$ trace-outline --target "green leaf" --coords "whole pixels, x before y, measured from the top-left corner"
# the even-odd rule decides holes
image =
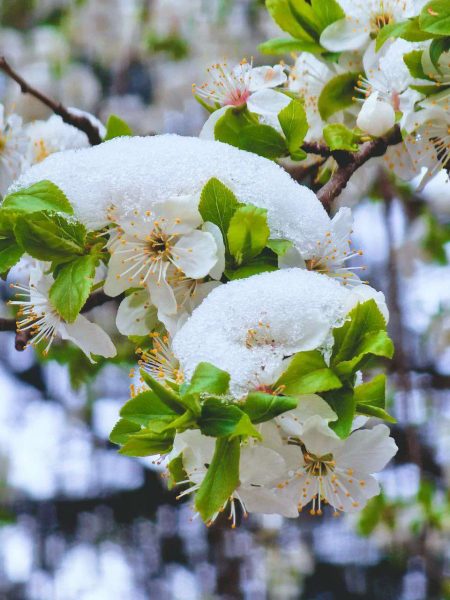
[[[278,119],[285,135],[289,152],[292,153],[299,149],[303,141],[308,130],[308,124],[305,110],[302,103],[298,100],[293,99],[289,104],[278,113]]]
[[[239,147],[247,151],[255,153],[266,158],[273,159],[286,155],[287,151],[286,143],[283,137],[273,128],[268,125],[258,124],[245,126],[241,132],[240,143]]]
[[[280,38],[275,38],[259,45],[258,49],[263,54],[273,54],[275,55],[295,52],[322,53],[323,49],[317,42],[298,39]]]
[[[230,222],[227,234],[228,245],[231,255],[236,259],[237,266],[259,255],[264,249],[266,245],[270,234],[270,230],[267,223],[267,210],[248,204],[237,209]]]
[[[158,454],[166,454],[172,449],[174,436],[175,432],[173,430],[168,432],[158,433],[144,429],[137,433],[129,437],[123,446],[119,451],[120,454],[128,456],[140,457]]]
[[[248,415],[239,408],[237,404],[228,402],[220,397],[214,397],[212,396],[204,401],[198,422],[201,432],[205,435],[216,437],[239,436],[251,436],[260,439],[261,437],[259,433],[254,427]]]
[[[289,6],[297,22],[303,29],[308,34],[314,39],[318,41],[320,37],[321,30],[319,21],[310,4],[305,0],[289,0]]]
[[[209,522],[228,500],[239,484],[240,441],[238,437],[231,440],[225,438],[217,438],[214,454],[211,463],[208,468],[206,475],[195,497],[195,506],[200,515],[205,522]]]
[[[355,355],[355,351],[361,342],[368,333],[377,332],[381,330],[386,330],[386,322],[375,301],[372,299],[356,305],[349,314],[347,319],[341,327],[333,330],[334,343],[331,361],[332,366],[344,361],[350,361]]]
[[[214,395],[226,394],[229,388],[230,376],[228,373],[207,362],[200,362],[197,366],[193,374],[189,385],[184,392],[182,396],[191,395],[199,395],[203,393]]]
[[[331,116],[337,112],[346,108],[352,105],[354,101],[355,88],[358,82],[359,74],[355,72],[348,72],[337,76],[331,79],[324,87],[319,97],[318,104],[319,111],[322,119],[326,121]]]
[[[355,152],[360,148],[357,142],[359,138],[354,132],[342,124],[329,124],[324,127],[323,132],[324,139],[331,150],[343,150]]]
[[[120,445],[125,444],[131,435],[140,431],[140,426],[132,422],[125,419],[120,419],[115,425],[113,429],[110,434],[109,438],[111,442]]]
[[[385,409],[386,397],[386,377],[384,374],[380,374],[368,382],[360,385],[355,388],[354,393],[356,404],[356,410],[358,413],[379,418],[393,423],[397,421],[389,415]]]
[[[375,356],[387,358],[392,358],[394,351],[393,343],[386,331],[382,330],[368,333],[361,337],[353,350],[354,354],[353,358],[345,361],[341,361],[334,366],[335,371],[342,376],[349,375],[362,368],[369,358]]]
[[[250,392],[243,403],[239,404],[240,409],[246,413],[254,424],[262,423],[271,419],[287,411],[295,409],[298,403],[298,399],[287,396],[280,396],[259,392]]]
[[[129,125],[123,120],[117,116],[113,114],[111,114],[108,119],[106,126],[106,133],[103,141],[107,141],[117,137],[126,136],[132,136],[133,133]]]
[[[133,423],[144,426],[148,425],[149,421],[153,419],[162,422],[171,423],[179,414],[175,412],[165,403],[153,392],[149,390],[141,393],[128,401],[120,410],[120,416]]]
[[[0,276],[5,277],[10,269],[12,267],[18,262],[23,254],[23,249],[17,244],[14,233],[14,225],[16,214],[12,211],[0,209]]]
[[[181,414],[185,411],[185,407],[179,395],[172,389],[163,385],[157,381],[141,368],[140,374],[144,381],[163,403],[165,403],[174,413]]]
[[[13,193],[6,196],[2,204],[2,209],[10,209],[18,212],[29,213],[46,210],[57,212],[63,212],[69,214],[73,214],[73,208],[62,190],[49,180],[43,180],[25,189]]]
[[[53,306],[61,317],[66,321],[70,323],[76,319],[89,296],[95,272],[97,258],[91,255],[87,255],[75,259],[61,267],[56,278],[49,291],[49,297]]]
[[[290,240],[276,239],[269,239],[267,242],[267,247],[269,247],[276,255],[280,257],[284,256],[289,249],[292,248],[293,244]]]
[[[243,148],[242,139],[242,132],[246,126],[253,124],[257,124],[258,120],[257,116],[249,112],[247,108],[245,107],[230,108],[225,112],[223,116],[218,119],[214,127],[214,136],[216,140],[232,145],[239,148]]]
[[[292,8],[289,0],[266,0],[266,6],[273,19],[283,31],[285,31],[294,37],[300,39],[300,40],[313,41],[313,39],[303,28],[298,22],[292,11]]]
[[[439,65],[439,60],[442,54],[450,49],[450,37],[441,38],[435,39],[431,42],[429,49],[429,53],[432,63],[438,72],[441,72]]]
[[[228,249],[227,232],[232,217],[240,205],[234,193],[220,181],[215,178],[211,178],[205,185],[202,190],[199,206],[199,211],[204,221],[212,222],[218,226],[222,234],[226,248]]]
[[[408,26],[408,21],[403,21],[399,22],[396,22],[386,25],[380,29],[376,39],[376,51],[379,51],[385,43],[386,41],[396,39],[394,38],[402,37],[402,34],[407,30]]]
[[[40,260],[49,261],[70,258],[83,254],[86,237],[86,229],[81,223],[68,221],[59,214],[45,211],[34,212],[32,217],[25,215],[18,217],[14,230],[17,242],[31,256]]]
[[[287,368],[282,374],[274,385],[275,389],[283,385],[283,393],[290,395],[305,394],[321,392],[342,387],[342,383],[336,375],[327,365],[321,353],[316,350],[297,353],[290,362]]]
[[[356,409],[356,402],[353,392],[350,388],[346,387],[339,390],[335,390],[326,392],[322,395],[323,397],[338,416],[338,420],[329,423],[329,427],[332,428],[339,437],[345,439],[350,434]]]
[[[319,25],[319,29],[320,33],[327,27],[336,21],[345,18],[345,12],[336,0],[311,0],[311,5],[317,21]]]
[[[257,258],[251,261],[247,264],[236,269],[226,269],[224,273],[226,277],[230,280],[234,280],[247,278],[260,273],[279,270],[276,264],[274,264],[272,260],[265,258],[261,258],[257,257]]]
[[[412,77],[420,79],[430,79],[423,69],[422,62],[422,58],[423,50],[415,50],[410,52],[403,55],[403,59]]]
[[[450,36],[450,5],[448,0],[432,0],[424,6],[419,17],[420,28],[424,31],[435,34],[446,36]]]

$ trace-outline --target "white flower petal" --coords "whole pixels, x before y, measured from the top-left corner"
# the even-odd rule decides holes
[[[219,280],[221,279],[223,272],[225,268],[225,247],[222,234],[219,228],[216,224],[209,222],[205,222],[202,227],[202,230],[208,232],[213,236],[217,246],[217,261],[215,265],[211,268],[208,274],[214,279]]]
[[[172,255],[174,264],[189,278],[198,279],[207,275],[212,268],[216,265],[218,258],[218,249],[213,235],[207,232],[197,231],[192,231],[190,234],[182,236],[173,247]]]
[[[160,310],[161,312],[169,315],[176,314],[177,310],[177,302],[173,290],[167,281],[166,278],[167,271],[169,264],[165,263],[162,267],[161,273],[150,275],[147,280],[146,283],[151,298],[154,304],[158,309],[158,315]]]
[[[295,490],[288,488],[282,490],[276,489],[268,489],[264,487],[247,487],[243,488],[238,488],[238,494],[242,499],[248,512],[252,513],[279,514],[288,518],[294,518],[298,517],[298,512],[296,495]]]
[[[282,92],[269,89],[263,89],[251,95],[251,96],[247,102],[247,106],[250,111],[269,119],[274,119],[278,120],[278,113],[290,103],[292,99]],[[280,127],[279,122],[277,127]]]
[[[153,212],[154,218],[161,230],[169,234],[187,234],[201,225],[202,219],[198,209],[199,195],[191,194],[193,195],[180,195],[176,197],[169,198],[163,203],[155,205]]]
[[[337,416],[326,401],[316,394],[311,394],[307,395],[302,395],[298,397],[298,405],[296,409],[286,412],[276,418],[277,422],[288,435],[297,436],[301,436],[304,423],[310,418],[316,415],[320,417],[326,422],[336,420]]]
[[[104,286],[104,293],[110,296],[114,297],[120,294],[126,290],[133,287],[140,287],[140,280],[138,276],[130,279],[129,275],[122,275],[128,268],[129,264],[124,262],[126,258],[131,255],[113,251],[108,264],[108,270]]]
[[[285,468],[285,462],[282,456],[275,451],[260,445],[242,448],[241,452],[239,469],[241,485],[245,486],[254,485],[266,485],[279,479],[283,475]]]
[[[250,75],[251,78],[249,88],[252,93],[262,89],[276,87],[283,84],[287,81],[287,77],[281,65],[275,65],[274,67],[268,66],[257,67],[252,69]]]
[[[390,459],[395,455],[398,449],[393,439],[389,437],[390,431],[386,425],[380,424],[370,430],[358,430],[352,433],[343,446],[335,451],[335,458],[339,466],[355,469],[357,471],[370,474],[382,470]]]
[[[357,50],[366,45],[370,38],[370,33],[369,29],[364,22],[357,23],[352,19],[347,17],[334,22],[323,30],[320,37],[320,43],[323,47],[332,52],[339,52],[344,51]]]
[[[311,417],[306,421],[301,435],[301,439],[308,451],[320,457],[329,453],[334,453],[343,443],[335,433],[335,432],[328,427],[327,421],[317,415]]]
[[[116,356],[116,349],[110,338],[103,329],[96,324],[91,322],[82,315],[79,315],[73,323],[60,323],[59,332],[62,338],[73,342],[83,351],[92,362],[91,354],[98,355],[108,358]]]
[[[298,249],[294,246],[292,246],[281,256],[278,257],[278,266],[280,269],[297,267],[300,268],[306,268],[306,263]]]
[[[117,312],[116,321],[116,326],[120,333],[127,336],[131,335],[138,336],[144,336],[153,330],[157,323],[157,313],[156,309],[152,304],[147,289],[140,291],[134,292],[126,297],[120,304]]]
[[[357,118],[357,126],[362,130],[373,136],[379,137],[388,132],[395,125],[395,113],[394,109],[390,103],[378,99],[378,93],[376,92],[371,94],[364,102]]]

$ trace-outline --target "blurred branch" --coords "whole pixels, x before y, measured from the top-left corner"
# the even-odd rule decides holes
[[[22,93],[31,95],[41,102],[62,118],[64,122],[75,127],[86,134],[91,145],[99,145],[102,141],[98,128],[93,124],[89,118],[83,115],[74,114],[62,104],[53,100],[38,90],[33,87],[28,83],[12,68],[4,57],[0,57],[0,70],[2,71],[19,85]]]

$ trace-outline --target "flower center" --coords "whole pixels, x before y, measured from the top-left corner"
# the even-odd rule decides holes
[[[35,162],[38,163],[42,161],[49,156],[50,153],[47,148],[45,144],[44,140],[41,139],[36,142],[35,143]]]
[[[370,21],[370,28],[372,33],[377,34],[383,27],[388,25],[394,22],[394,16],[392,12],[388,10],[384,10],[384,4],[382,1],[380,8],[381,8],[381,12],[373,14]]]
[[[155,223],[155,227],[146,239],[146,253],[151,256],[153,260],[160,260],[169,258],[171,254],[171,242],[173,237],[163,232],[157,223]]]
[[[325,476],[333,472],[334,472],[336,462],[333,459],[333,455],[330,453],[319,457],[315,455],[304,450],[303,453],[305,464],[305,470],[308,475],[316,477]]]

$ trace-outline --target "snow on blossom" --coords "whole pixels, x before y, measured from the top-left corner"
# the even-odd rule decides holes
[[[310,350],[329,344],[331,328],[341,325],[345,316],[357,302],[367,300],[362,296],[375,291],[367,286],[345,287],[329,277],[302,269],[288,268],[231,282],[214,289],[202,303],[194,310],[192,315],[173,338],[173,350],[187,379],[191,376],[199,362],[207,361],[231,374],[231,391],[237,396],[242,396],[250,389],[257,387],[263,374],[276,372],[284,358],[302,350]],[[356,291],[361,288],[368,288],[362,295]]]
[[[338,52],[352,50],[357,50],[366,46],[369,42],[372,36],[376,36],[383,27],[416,15],[418,6],[416,0],[338,0],[345,13],[345,17],[336,21],[324,29],[320,38],[321,45],[331,52]]]
[[[10,303],[19,307],[17,318],[17,326],[19,331],[28,331],[31,335],[30,344],[36,346],[42,343],[46,344],[43,353],[47,353],[54,340],[58,336],[65,340],[69,340],[79,347],[93,363],[91,354],[103,356],[109,358],[116,355],[116,349],[108,335],[96,324],[91,322],[80,314],[73,323],[68,323],[59,315],[49,299],[49,291],[54,281],[52,276],[43,273],[43,263],[37,263],[30,270],[29,286],[19,285],[12,286],[18,290],[17,297],[21,299],[11,301]]]
[[[29,140],[29,146],[27,155],[28,163],[33,164],[40,162],[52,153],[70,149],[90,147],[87,135],[74,127],[63,122],[62,118],[56,115],[52,115],[47,121],[39,120],[32,122],[26,126],[25,130]]]
[[[325,503],[334,508],[336,515],[341,511],[352,512],[361,510],[369,499],[380,492],[379,484],[372,474],[382,470],[398,449],[393,439],[389,435],[389,428],[385,425],[377,425],[372,429],[356,430],[345,440],[340,439],[328,426],[325,420],[316,414],[307,420],[298,438],[291,438],[291,445],[297,444],[297,465],[291,464],[286,479],[278,484],[290,500],[295,495],[300,510],[312,502],[310,513],[314,515],[321,515]]]
[[[0,104],[0,194],[4,195],[6,191],[13,181],[19,176],[24,165],[24,157],[27,146],[27,138],[22,125],[22,120],[18,115],[14,114],[5,117],[4,105]]]
[[[108,222],[108,210],[113,205],[130,214],[136,209],[141,214],[170,199],[188,195],[199,196],[203,187],[211,177],[216,177],[234,192],[240,202],[252,204],[268,210],[267,216],[272,238],[291,240],[305,259],[309,258],[318,240],[323,239],[328,231],[330,219],[314,193],[306,187],[299,185],[280,167],[273,162],[223,143],[173,135],[147,137],[119,138],[89,149],[73,150],[54,154],[27,171],[10,190],[15,191],[45,179],[51,180],[63,190],[74,207],[75,216],[90,228],[104,227]]]

